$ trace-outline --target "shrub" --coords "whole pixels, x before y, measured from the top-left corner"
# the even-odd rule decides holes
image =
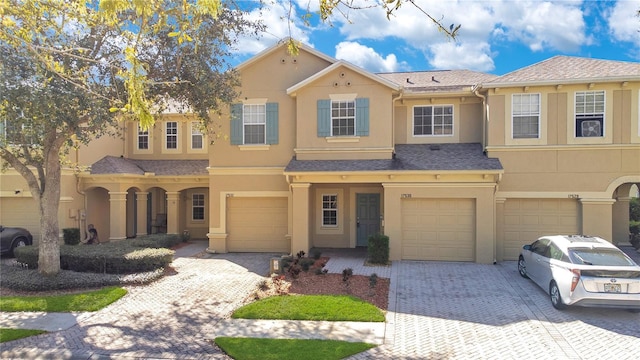
[[[299,261],[300,265],[303,271],[307,272],[310,268],[315,262],[315,260],[313,259],[308,258],[304,258]]]
[[[80,233],[80,229],[76,228],[64,228],[63,230],[63,234],[64,244],[69,245],[76,245],[80,243],[81,236]]]
[[[170,249],[149,247],[145,248],[138,247],[126,242],[118,242],[96,245],[84,245],[80,246],[62,245],[60,249],[60,260],[62,269],[83,272],[117,274],[126,274],[151,271],[169,266],[173,259],[174,251]],[[38,262],[38,247],[28,246],[16,253],[17,262],[25,264],[30,269],[36,269]]]
[[[342,273],[343,277],[343,282],[347,282],[353,275],[353,270],[350,268],[345,268]]]
[[[389,261],[389,237],[385,235],[381,234],[377,234],[369,236],[368,241],[368,262],[375,264],[387,264]]]
[[[636,234],[634,235],[640,234],[640,221],[636,221],[632,220],[629,223],[629,230],[631,234]]]
[[[312,255],[313,259],[318,260],[320,259],[322,253],[320,251],[316,250],[314,250]]]
[[[27,270],[12,266],[7,266],[1,265],[2,276],[0,279],[0,286],[15,290],[26,291],[45,291],[71,289],[86,288],[94,288],[108,286],[134,284],[136,285],[149,283],[162,277],[164,273],[164,269],[158,269],[147,272],[127,275],[109,274],[83,273],[73,271],[61,270],[57,275],[50,277],[45,277],[41,275],[35,270]]]

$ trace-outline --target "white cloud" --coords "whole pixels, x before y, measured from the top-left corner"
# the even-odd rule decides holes
[[[395,54],[390,54],[384,57],[376,52],[373,48],[364,46],[355,42],[341,42],[336,47],[336,53],[335,58],[347,61],[353,64],[373,72],[395,72],[404,69],[408,69],[408,65],[403,62],[399,63]]]
[[[430,47],[430,54],[429,61],[432,66],[437,69],[472,69],[477,71],[488,72],[493,71],[495,67],[493,60],[490,55],[490,48],[489,44],[480,42],[474,43],[459,43],[450,42],[435,44]]]
[[[288,2],[275,2],[262,9],[256,9],[250,12],[248,18],[253,21],[260,20],[266,25],[266,30],[259,39],[252,37],[242,37],[238,39],[238,54],[247,54],[252,55],[274,45],[274,43],[280,40],[291,36],[293,38],[304,43],[309,44],[309,39],[308,32],[312,30],[301,24],[295,7],[291,9],[291,13],[289,13]]]
[[[636,16],[640,8],[640,0],[635,1],[618,1],[607,16],[607,20],[611,35],[615,41],[631,42],[635,45],[634,48],[629,50],[635,51],[634,57],[640,58],[640,35],[640,17]]]
[[[495,22],[494,27],[498,28],[508,41],[522,42],[533,51],[556,50],[567,52],[575,52],[583,45],[589,45],[592,40],[585,34],[586,26],[581,8],[581,2],[573,1],[550,2],[530,1],[504,1],[497,3],[490,3],[494,12]]]

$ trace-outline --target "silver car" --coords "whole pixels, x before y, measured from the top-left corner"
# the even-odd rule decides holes
[[[640,309],[640,266],[615,246],[602,238],[576,235],[554,235],[552,236],[543,236],[531,244],[523,247],[518,262],[518,270],[521,276],[532,280],[549,294],[552,305],[557,309],[563,309],[570,305],[593,307],[606,307],[632,309]]]

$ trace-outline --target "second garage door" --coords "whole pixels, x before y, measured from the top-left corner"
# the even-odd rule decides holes
[[[403,199],[402,204],[402,258],[409,260],[469,261],[475,261],[475,199]]]
[[[507,199],[504,204],[503,237],[504,235],[503,256],[504,260],[517,260],[518,256],[523,245],[531,243],[540,236],[544,235],[567,234],[578,234],[578,201],[573,199]]]
[[[228,242],[228,249],[232,252],[281,252],[290,253],[290,243],[285,237],[288,232],[288,198],[264,197],[266,198],[230,198],[227,204],[227,226],[229,235]]]

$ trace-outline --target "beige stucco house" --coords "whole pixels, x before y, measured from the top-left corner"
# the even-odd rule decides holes
[[[559,56],[501,76],[462,70],[374,74],[344,61],[337,60],[303,45],[296,57],[288,54],[284,43],[268,49],[237,67],[242,81],[238,100],[218,119],[215,137],[200,130],[188,115],[167,115],[146,133],[135,123],[122,123],[123,138],[100,139],[74,154],[79,162],[92,166],[84,174],[66,174],[60,219],[63,226],[94,224],[112,241],[154,232],[181,233],[187,229],[192,238],[208,239],[210,252],[296,252],[314,247],[349,248],[366,245],[370,234],[383,233],[390,237],[391,258],[479,262],[484,263],[515,259],[521,246],[546,233],[581,233],[601,236],[616,243],[628,241],[628,206],[631,187],[640,182],[640,64]],[[18,214],[29,206],[27,194],[13,194],[22,184],[10,171],[2,175],[2,223],[25,226],[36,233],[38,229]]]

